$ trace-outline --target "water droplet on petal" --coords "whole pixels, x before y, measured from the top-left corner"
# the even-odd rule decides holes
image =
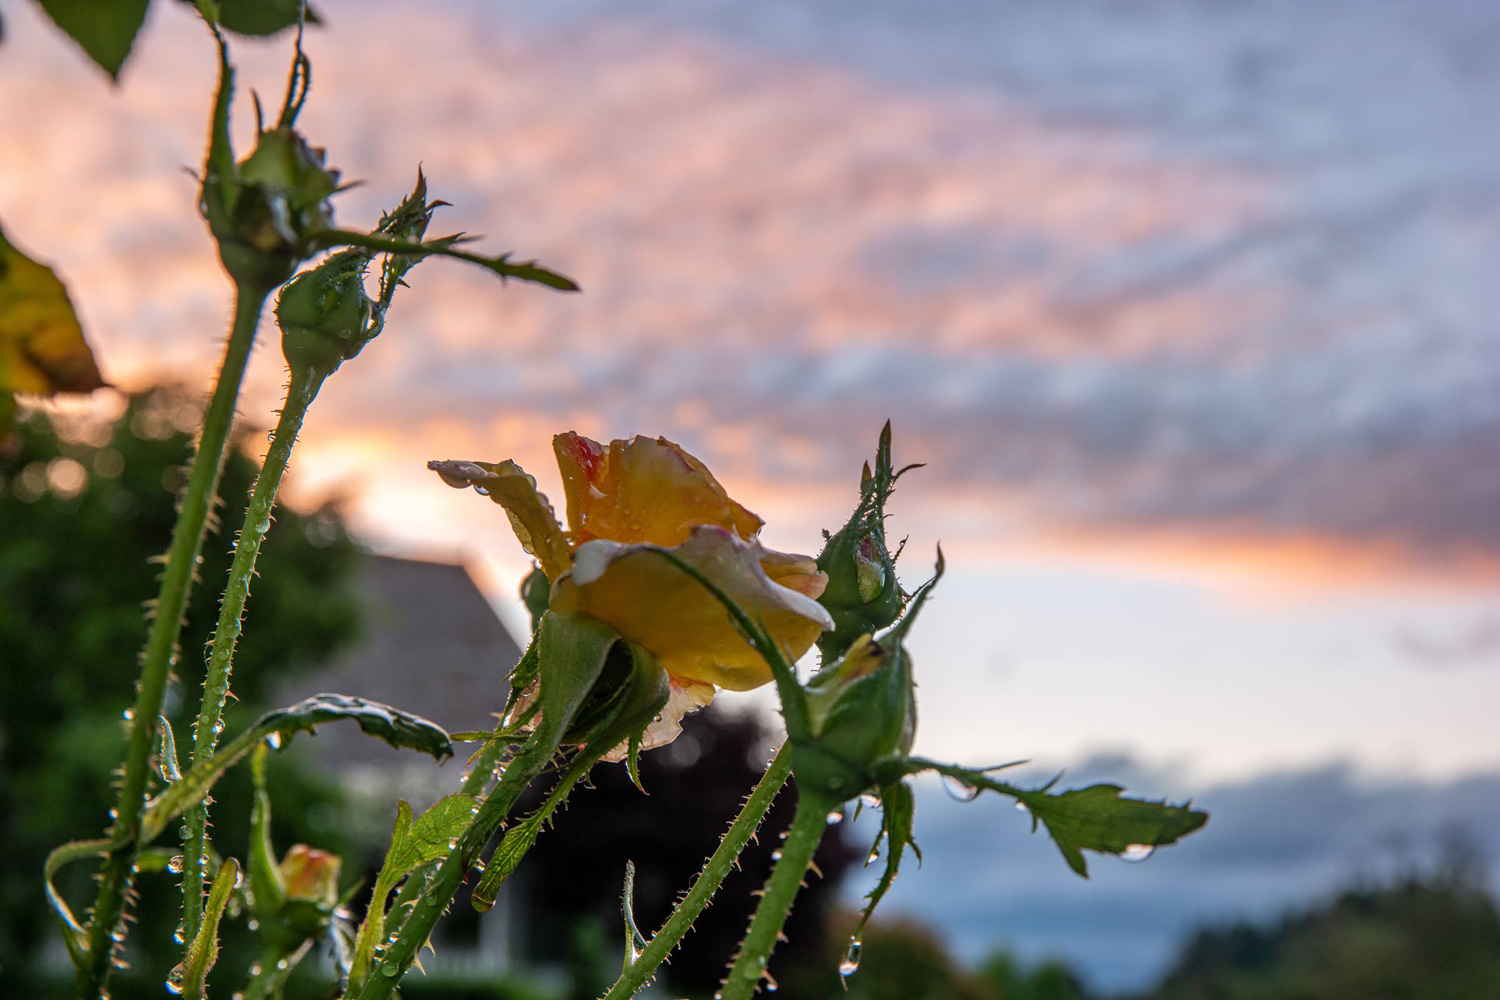
[[[942,778],[943,786],[949,797],[957,801],[964,802],[972,801],[979,793],[979,788],[946,774]]]
[[[1119,857],[1126,862],[1137,863],[1145,861],[1154,854],[1156,849],[1155,845],[1139,844],[1133,844],[1128,846],[1120,853]]]
[[[472,487],[476,493],[482,496],[489,496],[490,492],[488,489],[478,484],[473,484]]]

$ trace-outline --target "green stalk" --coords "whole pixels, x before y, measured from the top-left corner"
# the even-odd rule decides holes
[[[229,687],[233,658],[242,627],[243,614],[261,545],[269,528],[277,493],[305,416],[326,375],[305,372],[294,373],[261,472],[257,478],[236,545],[207,664],[200,711],[194,732],[193,766],[213,756],[222,727],[221,715]],[[202,919],[205,892],[203,864],[208,807],[206,802],[184,812],[185,832],[183,843],[183,937],[191,942]]]
[[[767,963],[815,852],[827,828],[827,815],[837,804],[807,793],[802,789],[793,823],[782,846],[782,855],[766,884],[763,896],[720,995],[723,1000],[746,1000],[755,993],[764,975]]]
[[[215,389],[205,416],[198,448],[180,506],[141,663],[137,694],[130,721],[127,752],[120,779],[110,839],[114,845],[102,869],[90,927],[89,963],[77,973],[78,995],[88,1000],[101,996],[109,972],[117,937],[123,939],[123,912],[138,849],[136,837],[144,805],[150,758],[158,736],[157,725],[172,666],[175,662],[183,619],[216,490],[242,380],[268,289],[237,284],[234,316]]]
[[[661,928],[610,989],[602,1000],[623,1000],[634,995],[651,978],[692,926],[728,874],[745,845],[754,834],[777,794],[785,784],[791,770],[791,749],[789,741],[780,748],[704,868],[694,880],[689,890]]]
[[[543,721],[518,751],[462,836],[429,881],[402,924],[395,940],[378,955],[370,976],[359,989],[357,1000],[380,1000],[392,994],[424,944],[488,842],[528,784],[547,767],[577,709],[577,701],[563,719]],[[475,767],[469,778],[480,773]]]

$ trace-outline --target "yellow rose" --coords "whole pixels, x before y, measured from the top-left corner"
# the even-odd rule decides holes
[[[711,701],[716,688],[747,691],[773,679],[768,664],[737,630],[717,597],[654,551],[665,548],[708,578],[754,618],[759,618],[793,660],[805,653],[833,620],[816,600],[828,582],[813,558],[767,550],[756,539],[762,520],[733,500],[701,462],[665,438],[617,440],[606,446],[571,432],[553,438],[566,494],[568,531],[564,531],[533,479],[514,463],[436,462],[428,464],[452,486],[472,486],[506,509],[521,544],[538,559],[551,584],[550,608],[558,613],[583,612],[602,620],[655,656],[672,680],[671,698],[659,721],[647,731],[643,747],[661,745],[677,735],[682,714]]]

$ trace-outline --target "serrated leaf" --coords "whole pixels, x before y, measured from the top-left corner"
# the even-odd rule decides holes
[[[398,748],[411,747],[443,760],[452,755],[451,741],[443,729],[426,719],[381,703],[339,694],[319,694],[294,705],[265,714],[251,728],[223,747],[217,754],[195,766],[148,803],[136,840],[143,846],[159,835],[173,818],[202,801],[223,773],[263,740],[274,735],[288,738],[300,731],[310,731],[320,724],[347,718],[354,719],[364,731]]]
[[[0,231],[0,396],[18,392],[47,395],[63,392],[88,393],[105,386],[64,285],[51,269],[25,255]]]
[[[144,20],[150,0],[40,0],[40,6],[60,29],[75,40],[90,58],[116,80]]]
[[[1202,827],[1208,820],[1207,814],[1167,803],[1122,797],[1122,786],[1110,784],[1098,784],[1058,794],[1043,791],[1012,793],[1032,813],[1034,830],[1038,821],[1044,825],[1071,868],[1080,876],[1087,877],[1087,865],[1081,851],[1085,849],[1101,853],[1118,855],[1138,846],[1151,848],[1172,843]]]
[[[887,759],[874,769],[884,783],[908,775],[932,770],[973,790],[997,792],[1017,799],[1032,816],[1033,830],[1044,825],[1071,869],[1084,878],[1088,875],[1083,849],[1118,856],[1132,849],[1153,848],[1170,844],[1206,825],[1209,814],[1191,809],[1189,803],[1178,807],[1164,802],[1123,797],[1121,786],[1103,783],[1055,794],[1051,783],[1039,789],[1026,789],[990,778],[989,773],[1014,764],[982,769],[970,769],[915,757]]]
[[[477,800],[472,796],[456,793],[440,799],[413,822],[410,806],[405,801],[398,801],[397,814],[385,860],[372,891],[371,901],[354,940],[348,974],[350,995],[355,994],[368,978],[374,965],[374,949],[386,937],[387,900],[399,882],[424,864],[446,857],[451,850],[450,844],[464,832],[473,820]]]

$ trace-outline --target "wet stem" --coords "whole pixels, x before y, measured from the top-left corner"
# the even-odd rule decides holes
[[[519,749],[455,846],[426,884],[394,939],[374,957],[370,975],[362,984],[351,984],[350,996],[363,1000],[380,1000],[392,994],[463,883],[492,835],[499,829],[509,811],[530,782],[546,769],[577,707],[576,703],[564,719],[545,719]],[[471,780],[478,776],[474,790],[482,786],[484,773],[476,766],[471,773]],[[468,780],[463,791],[471,791]]]
[[[184,616],[216,491],[239,392],[264,303],[271,289],[237,285],[234,314],[217,382],[205,415],[199,443],[179,509],[146,644],[142,653],[136,700],[130,715],[127,752],[122,767],[110,838],[113,844],[99,877],[100,882],[89,930],[88,964],[78,971],[78,995],[89,1000],[102,995],[118,938],[123,938],[123,913],[139,847],[135,842],[145,800],[150,756],[158,736],[157,724],[177,650]]]
[[[827,828],[828,815],[839,803],[803,793],[799,797],[796,813],[782,848],[782,854],[766,884],[762,898],[751,923],[749,930],[719,995],[724,1000],[746,1000],[755,993],[765,973],[767,964],[815,853]]]
[[[251,497],[237,541],[208,658],[201,706],[194,732],[193,765],[201,764],[214,754],[222,727],[222,710],[228,693],[234,654],[241,631],[243,614],[261,545],[269,528],[277,493],[306,414],[326,376],[303,371],[292,374],[285,401]],[[204,865],[208,803],[184,812],[183,869],[183,941],[191,942],[202,919],[204,900]]]
[[[776,796],[786,782],[791,770],[791,750],[789,742],[778,751],[715,851],[682,900],[660,929],[610,989],[602,1000],[623,1000],[634,995],[655,973],[692,926],[728,874],[746,844],[754,834]]]

